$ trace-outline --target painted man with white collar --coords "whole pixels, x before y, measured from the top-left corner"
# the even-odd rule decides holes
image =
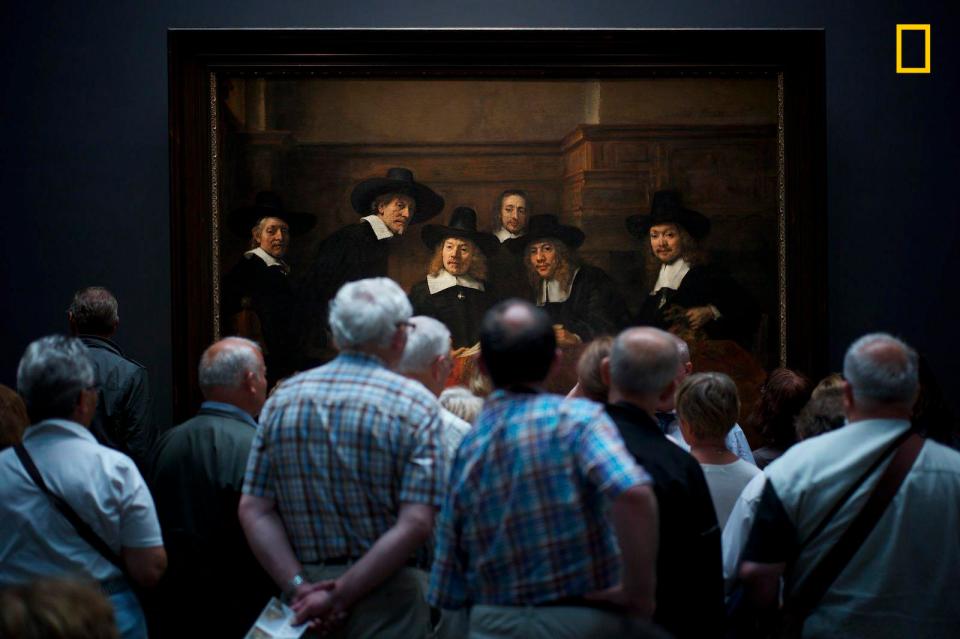
[[[660,266],[656,282],[644,302],[634,324],[657,326],[675,333],[682,329],[703,330],[707,339],[731,339],[749,350],[759,315],[750,295],[728,276],[706,262],[706,257],[697,244],[710,232],[710,220],[701,213],[682,207],[678,193],[674,191],[655,192],[649,215],[631,215],[626,221],[628,231],[642,241],[646,241]]]
[[[528,197],[525,191],[517,189],[511,189],[503,192],[498,199],[498,204],[495,209],[495,226],[494,234],[501,243],[511,239],[519,238],[526,232],[528,217],[530,213],[528,206]]]
[[[553,322],[558,346],[569,346],[588,341],[598,336],[616,334],[626,325],[627,315],[626,307],[612,280],[602,269],[582,262],[576,251],[585,241],[585,234],[577,227],[560,224],[556,215],[544,214],[532,217],[525,235],[509,243],[510,249],[523,257],[535,304],[548,312]]]
[[[473,208],[458,207],[453,211],[448,225],[429,224],[422,229],[422,241],[434,253],[426,278],[413,286],[410,293],[410,300],[416,315],[425,315],[443,322],[451,332],[453,349],[469,348],[478,342],[480,326],[483,316],[496,300],[487,279],[487,259],[498,250],[497,240],[493,235],[477,231],[477,214]]]
[[[301,367],[299,359],[298,299],[290,279],[291,269],[285,258],[289,250],[291,235],[301,235],[311,229],[317,221],[315,215],[285,210],[277,193],[263,192],[257,194],[254,206],[241,208],[230,215],[229,226],[236,234],[250,239],[250,249],[224,279],[224,302],[225,316],[229,318],[244,310],[254,311],[259,322],[260,332],[239,326],[229,328],[261,342],[269,370],[271,383],[294,372]]]
[[[369,178],[356,185],[351,194],[351,206],[361,218],[357,223],[350,224],[334,232],[320,244],[312,269],[310,299],[315,303],[310,313],[319,321],[326,322],[328,303],[345,283],[362,279],[387,276],[389,251],[394,239],[402,235],[410,225],[421,223],[439,214],[444,206],[444,199],[424,184],[416,182],[412,171],[405,168],[390,168],[384,177]]]

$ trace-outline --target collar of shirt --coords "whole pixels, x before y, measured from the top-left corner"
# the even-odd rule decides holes
[[[207,409],[227,413],[248,424],[257,429],[257,423],[247,412],[232,404],[222,402],[206,400],[202,403],[200,409],[202,410]]]
[[[98,336],[86,334],[77,335],[85,345],[91,348],[101,348],[105,350],[108,350],[122,357],[125,357],[118,345],[117,345],[110,339]]]
[[[43,421],[35,425],[28,427],[24,433],[23,438],[25,442],[33,438],[45,434],[55,435],[55,434],[79,437],[93,443],[97,443],[96,439],[89,429],[78,423],[70,420],[57,418],[52,418]]]
[[[284,261],[274,257],[260,247],[244,252],[244,256],[257,256],[269,266],[280,266],[286,273],[289,269],[289,267]]]
[[[374,355],[354,350],[344,350],[339,353],[335,359],[336,360],[348,362],[357,365],[366,366],[370,366],[386,368],[385,362],[380,358]]]
[[[678,289],[684,277],[690,271],[690,265],[683,258],[679,258],[672,263],[662,265],[655,285],[653,289],[654,294],[664,287],[676,290]]]
[[[394,236],[394,234],[387,226],[379,216],[371,214],[360,219],[367,221],[372,228],[378,240],[388,239]]]
[[[450,273],[445,269],[441,269],[437,275],[427,275],[426,279],[429,291],[431,295],[455,286],[460,286],[481,291],[485,290],[483,283],[469,275],[456,276]]]
[[[514,239],[522,237],[523,233],[515,234],[510,232],[504,228],[500,228],[493,234],[498,238],[501,243],[505,242],[508,239]]]
[[[571,278],[568,286],[563,288],[558,280],[552,278],[548,280],[541,280],[538,292],[537,305],[542,306],[548,303],[560,303],[564,302],[569,298],[576,276],[579,272],[579,266]]]
[[[621,401],[608,405],[607,412],[610,414],[619,414],[623,416],[639,427],[649,429],[656,432],[662,433],[662,426],[658,423],[660,413],[657,414],[658,419],[654,420],[648,413],[638,406],[628,401]]]

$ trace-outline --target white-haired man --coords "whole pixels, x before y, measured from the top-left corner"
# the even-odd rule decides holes
[[[876,332],[853,342],[844,359],[844,405],[848,423],[845,427],[796,444],[765,470],[767,479],[739,573],[757,607],[772,609],[777,605],[782,575],[785,607],[801,622],[803,637],[955,637],[960,624],[960,541],[960,454],[932,441],[924,441],[902,482],[876,522],[852,543],[846,565],[832,552],[867,502],[903,441],[910,445],[911,411],[918,388],[917,353],[905,343],[889,335]],[[842,567],[833,578],[815,577],[829,565]]]
[[[164,635],[243,636],[276,589],[251,553],[236,515],[248,458],[257,426],[256,420],[266,399],[267,373],[261,349],[254,341],[230,336],[213,344],[203,353],[198,368],[199,383],[205,400],[196,416],[164,433],[157,443],[150,481],[170,556],[170,568],[162,583],[157,628]],[[216,581],[218,588],[209,588]]]
[[[412,309],[402,289],[388,278],[373,278],[343,285],[330,304],[329,324],[340,354],[328,364],[295,376],[280,386],[264,407],[248,465],[238,513],[253,552],[272,578],[291,595],[299,620],[311,620],[316,626],[344,620],[346,636],[423,637],[429,629],[429,609],[423,595],[425,576],[418,570],[417,552],[432,537],[434,517],[446,487],[446,468],[438,439],[439,407],[435,397],[420,384],[392,372],[404,352]]]
[[[409,319],[412,326],[402,358],[397,368],[398,372],[421,383],[438,398],[442,392],[453,365],[451,354],[451,333],[443,323],[433,318],[425,316],[415,316]],[[441,406],[440,411],[441,426],[440,439],[447,461],[451,461],[459,444],[470,428],[470,424],[455,415]]]
[[[147,636],[143,612],[126,578],[144,586],[156,585],[167,565],[155,506],[145,483],[130,457],[97,443],[89,428],[95,412],[97,398],[94,367],[81,340],[57,335],[39,339],[28,346],[20,362],[17,374],[18,390],[23,397],[33,424],[25,432],[21,450],[12,447],[0,452],[0,587],[27,582],[39,577],[83,576],[98,582],[112,604],[117,627],[123,639]],[[64,502],[106,547],[102,553],[85,539],[41,487],[41,483]],[[32,462],[41,480],[35,480],[28,469]]]

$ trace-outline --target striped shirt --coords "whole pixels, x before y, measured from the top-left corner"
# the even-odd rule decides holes
[[[630,487],[651,482],[649,477],[627,451],[617,430],[600,405],[586,400],[566,400],[556,395],[511,393],[499,389],[487,399],[476,426],[466,435],[457,452],[450,477],[450,488],[438,521],[436,556],[431,574],[428,598],[432,604],[449,609],[473,604],[530,605],[582,594],[614,585],[620,580],[620,559],[616,539],[606,513],[608,502]]]
[[[243,493],[274,500],[293,548],[300,562],[313,563],[328,559],[361,557],[396,521],[400,504],[406,502],[440,506],[446,482],[446,468],[439,439],[439,404],[423,386],[387,370],[380,359],[356,352],[344,352],[328,364],[296,376],[283,384],[264,406],[246,470]]]

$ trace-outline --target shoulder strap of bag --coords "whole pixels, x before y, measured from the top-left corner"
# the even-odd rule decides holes
[[[65,500],[51,491],[46,484],[38,470],[32,458],[21,443],[14,446],[16,454],[34,482],[50,499],[57,509],[73,526],[82,538],[105,558],[116,566],[126,575],[126,572],[121,559],[97,533],[84,521],[79,516]]]
[[[924,444],[924,439],[912,432],[898,447],[892,459],[862,508],[837,542],[815,567],[796,593],[787,600],[784,611],[786,618],[801,621],[818,603],[861,546],[882,516],[910,470]]]

